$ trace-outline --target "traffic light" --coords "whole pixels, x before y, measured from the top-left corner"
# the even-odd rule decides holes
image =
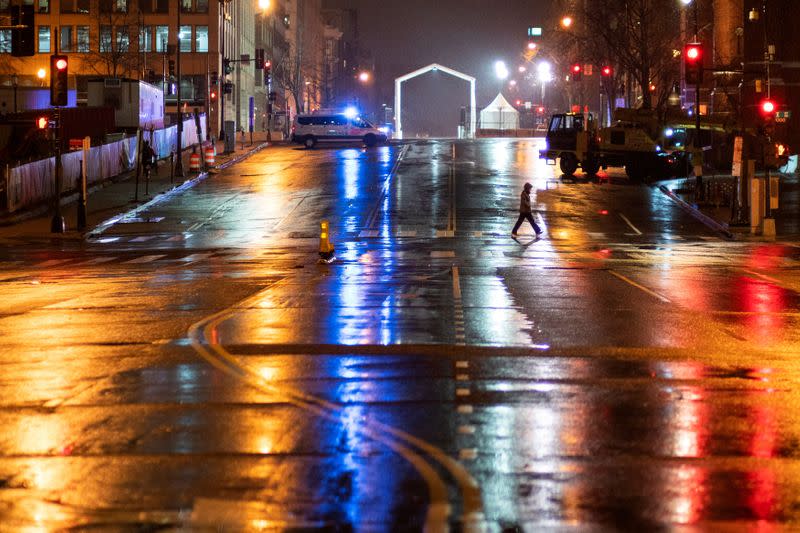
[[[264,84],[268,86],[271,82],[271,61],[267,60],[264,64]]]
[[[31,56],[35,55],[35,50],[34,46],[35,38],[34,5],[24,5],[22,6],[11,6],[11,25],[16,26],[25,25],[25,28],[11,29],[11,55],[17,57]]]
[[[703,77],[703,48],[701,43],[690,43],[684,46],[683,54],[685,77],[685,81],[687,85],[698,85],[702,83]]]
[[[233,92],[233,83],[231,82],[225,82],[223,85],[223,94],[232,94]]]
[[[217,94],[215,90],[212,90],[210,93],[210,98],[211,102],[215,102],[217,98]]]
[[[175,60],[170,59],[168,62],[168,73],[170,78],[174,78],[176,74],[175,61]]]
[[[68,57],[65,55],[50,55],[50,106],[66,106],[68,103]]]
[[[49,126],[49,117],[45,115],[36,118],[36,125],[38,129],[47,129]]]
[[[613,71],[612,67],[607,65],[608,66],[603,66],[601,69],[601,75],[604,77],[611,77],[613,73]]]
[[[769,118],[774,117],[776,106],[774,102],[770,99],[766,99],[761,102],[759,107],[761,112],[764,117]]]
[[[212,71],[210,75],[210,79],[211,85],[217,86],[219,79],[218,72],[216,71]]]
[[[233,71],[233,67],[229,59],[223,59],[223,71],[225,75],[231,74]]]
[[[257,48],[255,51],[255,68],[260,70],[264,68],[265,60],[265,54],[263,48]]]
[[[582,73],[583,69],[580,63],[576,63],[571,66],[570,70],[571,76],[572,81],[581,81],[582,77]]]

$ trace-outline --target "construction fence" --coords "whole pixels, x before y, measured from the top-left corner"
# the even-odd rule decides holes
[[[55,156],[14,167],[8,166],[3,167],[3,178],[0,182],[0,212],[11,213],[45,203],[53,199],[55,191]],[[114,142],[90,148],[87,163],[87,185],[90,186],[127,172],[135,170],[139,152],[137,142],[137,137],[133,136]],[[80,173],[83,151],[66,152],[61,155],[62,169],[62,195],[77,191],[79,184]],[[177,124],[163,129],[144,131],[142,138],[150,142],[159,159],[169,157],[172,152],[176,150],[177,132]],[[206,137],[206,118],[204,113],[183,121],[182,147],[188,147],[202,142]]]

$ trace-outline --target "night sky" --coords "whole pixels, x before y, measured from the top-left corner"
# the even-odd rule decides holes
[[[331,0],[327,5],[357,9],[359,17],[358,25],[362,44],[371,50],[376,62],[376,90],[377,104],[393,105],[394,78],[421,67],[436,62],[477,78],[477,106],[482,107],[489,103],[501,87],[494,74],[494,62],[502,58],[513,71],[521,62],[519,58],[527,41],[526,35],[528,26],[542,25],[550,3],[546,0]],[[403,83],[403,119],[406,138],[423,132],[433,136],[454,136],[459,119],[460,106],[468,104],[468,83],[438,71]],[[505,89],[504,94],[511,100],[525,95],[511,94]]]

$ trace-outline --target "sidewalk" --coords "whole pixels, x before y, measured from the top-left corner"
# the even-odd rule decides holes
[[[750,225],[738,226],[732,223],[732,202],[736,193],[734,177],[728,175],[704,176],[705,201],[698,202],[695,192],[695,177],[690,177],[663,181],[658,183],[689,206],[702,222],[704,216],[714,221],[706,224],[719,231],[714,225],[715,223],[731,233],[736,240],[763,240],[767,237],[751,234]],[[800,176],[796,174],[779,174],[772,172],[772,176],[779,175],[779,208],[771,213],[775,220],[776,238],[781,240],[800,241]],[[746,213],[749,220],[749,206]]]
[[[170,159],[160,160],[147,184],[143,175],[138,179],[138,200],[136,200],[137,185],[136,172],[132,171],[115,177],[89,189],[87,201],[86,229],[81,232],[76,230],[77,222],[78,200],[77,194],[62,198],[62,206],[61,210],[66,222],[67,232],[62,234],[51,233],[52,206],[42,206],[31,211],[16,213],[5,221],[0,220],[0,238],[15,238],[28,240],[47,239],[81,240],[85,234],[108,219],[132,210],[179,186],[190,186],[190,182],[205,178],[207,174],[202,171],[199,175],[189,171],[192,148],[183,150],[182,159],[185,178],[175,177],[174,181],[170,181]],[[250,145],[248,133],[243,147],[238,136],[234,153],[223,156],[224,144],[221,140],[216,142],[216,168],[229,165],[267,146],[265,132],[253,133],[253,143]],[[202,150],[198,149],[201,160],[201,168],[204,168]]]

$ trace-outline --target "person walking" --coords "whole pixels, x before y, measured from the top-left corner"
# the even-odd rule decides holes
[[[520,196],[519,217],[511,233],[513,237],[519,236],[517,232],[525,219],[528,220],[532,226],[535,232],[537,237],[542,233],[542,231],[533,219],[531,206],[530,193],[532,186],[530,183],[525,183],[523,190]]]

